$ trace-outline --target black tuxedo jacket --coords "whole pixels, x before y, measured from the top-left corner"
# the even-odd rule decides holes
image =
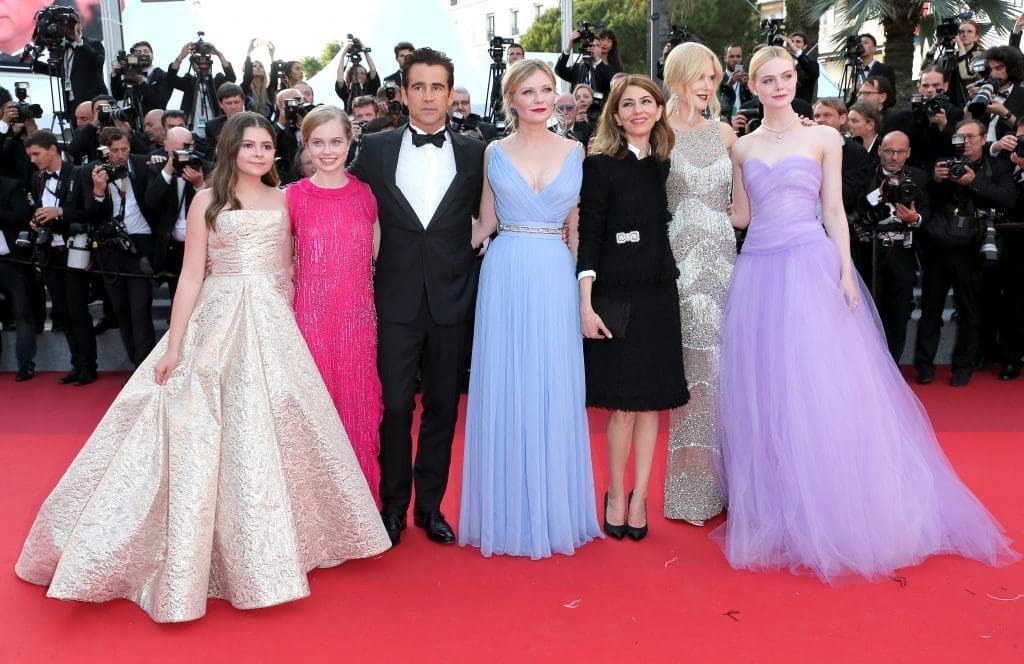
[[[109,94],[104,78],[105,51],[101,41],[84,37],[82,46],[74,48],[74,52],[69,79],[71,90],[70,100],[76,105],[84,101],[90,101],[96,96]],[[37,73],[52,75],[58,73],[51,71],[48,62],[38,62],[33,62],[33,70]],[[74,106],[69,104],[69,110],[73,115]]]
[[[815,88],[820,74],[820,67],[815,57],[808,56],[806,52],[802,52],[799,56],[795,58],[798,77],[796,93],[796,97],[803,99],[809,103],[813,101]]]
[[[728,71],[723,73],[723,81],[719,86],[717,95],[721,104],[723,118],[727,116],[731,118],[732,109],[736,104],[736,92],[733,86],[728,84],[728,80],[731,75]],[[753,94],[745,84],[739,86],[740,95],[739,104],[740,107],[750,102],[753,98]]]
[[[13,253],[18,233],[29,230],[28,222],[31,216],[31,211],[28,204],[24,182],[20,178],[10,177],[0,177],[0,227],[9,248]]]
[[[203,148],[202,152],[211,160],[215,160],[216,148],[218,138],[227,120],[227,116],[223,114],[209,120],[206,125],[206,137],[203,141]]]
[[[141,85],[135,87],[136,93],[136,100],[141,104],[143,113],[156,109],[165,109],[173,90],[171,83],[166,72],[158,67],[154,67],[150,71],[145,82]],[[122,99],[124,95],[124,83],[121,75],[113,75],[111,79],[110,87],[111,95],[118,99]]]
[[[1013,88],[1010,94],[1003,103],[1007,110],[1017,118],[1024,117],[1024,83],[1016,83]],[[996,123],[996,132],[997,140],[1007,134],[1014,133],[1015,129],[1009,126],[1005,121],[1001,120]],[[983,120],[987,122],[991,119],[992,115],[990,114]]]
[[[288,184],[295,181],[293,170],[294,161],[299,148],[299,142],[294,131],[288,128],[283,128],[275,122],[274,127],[276,134],[275,140],[276,148],[275,165],[282,184]]]
[[[54,220],[51,224],[52,231],[67,236],[69,224],[75,223],[86,225],[91,221],[91,215],[84,208],[84,196],[90,195],[92,185],[91,174],[88,175],[79,167],[64,160],[56,188],[52,184],[48,185],[55,193],[62,211],[62,216]],[[31,198],[31,207],[33,212],[42,206],[42,195],[48,179],[45,170],[39,170],[32,175],[30,188]]]
[[[873,163],[867,151],[862,144],[844,136],[842,152],[842,192],[844,207],[848,215],[858,209],[861,200],[866,193],[865,189],[867,181],[872,171]]]
[[[483,179],[483,156],[485,144],[479,140],[447,132],[454,151],[456,174],[430,222],[425,229],[396,182],[396,169],[403,138],[409,129],[404,125],[397,130],[366,136],[350,172],[368,184],[376,197],[381,231],[381,242],[374,283],[377,313],[382,322],[405,323],[413,321],[419,312],[425,292],[432,318],[437,324],[448,325],[472,322],[476,291],[475,252],[471,245],[472,217],[478,215]]]
[[[198,82],[197,76],[189,72],[183,76],[179,75],[179,71],[172,64],[167,71],[167,85],[183,92],[180,108],[186,115],[190,127],[193,126]],[[217,73],[205,87],[208,112],[208,118],[212,118],[219,114],[220,110],[217,99],[216,92],[220,85],[226,82],[236,82],[235,72],[229,63],[222,73]]]
[[[153,259],[154,267],[158,272],[165,268],[168,247],[182,201],[179,199],[176,179],[172,178],[171,183],[166,183],[161,173],[164,163],[149,165],[147,169],[147,181],[145,189],[144,205],[153,211],[150,221],[153,229],[154,241],[154,254]],[[196,191],[192,184],[186,181],[184,189],[184,205],[187,211],[195,195]]]
[[[129,157],[131,171],[129,181],[136,201],[143,215],[151,230],[155,230],[158,216],[155,212],[146,202],[146,192],[150,176],[150,169],[151,165],[147,163],[148,157],[132,153]],[[113,199],[110,195],[109,186],[103,201],[97,201],[91,190],[84,195],[85,209],[91,213],[96,223],[101,223],[121,213],[121,201]],[[87,164],[84,168],[91,178],[92,170],[101,162],[95,161]]]
[[[570,67],[567,62],[571,56],[563,51],[556,63],[554,70],[559,77],[568,82],[572,88],[584,79],[583,63],[578,61]],[[593,74],[591,78],[593,90],[605,97],[610,91],[611,79],[616,72],[611,66],[599,61],[593,68]]]
[[[890,120],[886,121],[884,128],[885,133],[896,130],[904,132],[910,140],[911,154],[908,161],[909,164],[930,172],[937,159],[952,155],[952,136],[956,133],[955,125],[963,119],[963,110],[951,105],[945,105],[945,112],[947,123],[946,129],[940,131],[938,127],[924,118],[915,117],[913,110],[907,109],[893,114]]]

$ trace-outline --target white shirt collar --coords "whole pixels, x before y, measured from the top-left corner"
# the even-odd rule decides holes
[[[641,156],[640,149],[631,144],[627,143],[627,149],[634,154],[638,160],[639,160],[651,155],[651,147],[652,146],[648,145],[646,155]]]

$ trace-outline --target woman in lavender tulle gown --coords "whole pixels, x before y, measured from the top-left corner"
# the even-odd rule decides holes
[[[851,264],[847,226],[841,199],[841,140],[830,127],[803,126],[791,106],[797,79],[792,58],[784,48],[770,47],[757,52],[750,63],[750,81],[765,108],[762,127],[737,142],[732,151],[734,170],[733,225],[750,228],[730,284],[723,321],[720,420],[729,517],[715,534],[724,540],[725,553],[732,567],[753,570],[788,568],[794,572],[811,572],[829,583],[846,577],[879,579],[934,554],[958,554],[997,566],[1017,559],[999,525],[957,476],[938,445],[930,420],[889,356],[877,314]],[[824,226],[815,215],[820,195]]]
[[[483,555],[502,554],[543,558],[555,553],[571,555],[577,547],[601,535],[597,520],[585,396],[584,361],[574,260],[562,237],[562,224],[575,215],[582,179],[582,145],[546,130],[556,96],[554,74],[545,63],[526,59],[510,67],[503,80],[504,101],[513,118],[514,134],[489,146],[485,155],[485,179],[478,223],[473,234],[474,247],[497,228],[499,234],[488,249],[481,270],[476,309],[466,425],[459,544],[478,546]]]

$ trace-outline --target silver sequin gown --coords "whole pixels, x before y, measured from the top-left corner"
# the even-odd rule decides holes
[[[720,514],[725,504],[715,476],[715,468],[720,466],[721,454],[717,433],[717,406],[716,399],[720,353],[720,333],[724,301],[736,255],[735,235],[726,211],[731,192],[732,164],[715,122],[709,122],[705,128],[693,131],[676,131],[667,186],[673,220],[669,228],[669,238],[680,274],[678,282],[684,364],[691,394],[686,418],[679,409],[670,412],[669,448],[665,484],[665,516],[673,519],[704,520]]]
[[[224,598],[237,608],[257,608],[308,596],[307,571],[380,554],[391,544],[330,396],[296,325],[279,264],[283,242],[290,242],[289,228],[281,211],[222,211],[207,244],[212,273],[206,278],[184,336],[179,363],[163,386],[154,383],[154,366],[167,350],[166,335],[134,374],[39,511],[14,570],[24,580],[49,587],[49,597],[95,602],[124,597],[138,604],[157,622],[189,621],[203,616],[208,597]]]

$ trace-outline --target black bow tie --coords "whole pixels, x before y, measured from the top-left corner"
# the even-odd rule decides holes
[[[49,179],[59,179],[59,173],[53,172],[47,172],[47,176],[45,176]]]
[[[445,131],[443,130],[433,134],[422,134],[415,131],[410,126],[410,132],[412,136],[412,140],[414,147],[421,147],[429,143],[439,148],[443,147],[445,140]]]

